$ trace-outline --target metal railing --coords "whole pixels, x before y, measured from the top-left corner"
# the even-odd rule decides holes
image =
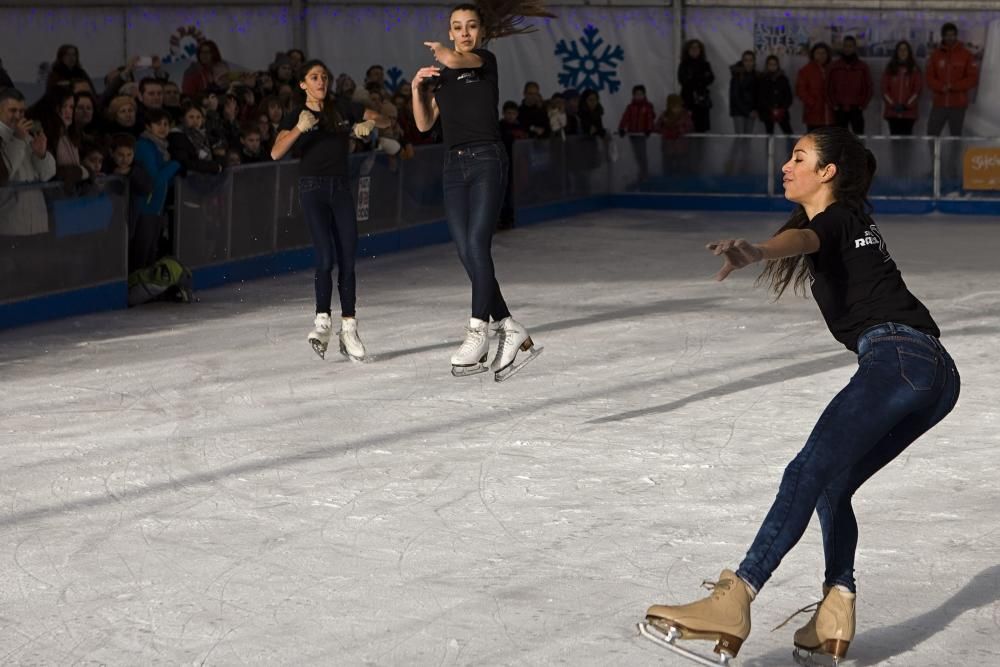
[[[513,205],[520,209],[610,194],[664,194],[764,198],[781,195],[781,169],[796,139],[785,136],[693,134],[669,141],[657,135],[596,138],[577,138],[516,141],[511,155]],[[0,188],[0,304],[127,278],[128,194],[125,182],[108,178],[87,189],[67,192],[62,184],[39,184]],[[176,181],[173,203],[174,251],[180,260],[194,269],[309,246],[310,240],[298,203],[296,162],[286,161],[236,167],[217,177],[190,176]],[[350,160],[361,235],[405,229],[444,218],[442,183],[443,146],[419,146],[413,159],[403,160],[377,153],[357,154]],[[1000,202],[1000,190],[963,190],[963,156],[972,147],[1000,147],[1000,139],[869,136],[865,141],[880,162],[871,198],[928,201],[962,200]]]

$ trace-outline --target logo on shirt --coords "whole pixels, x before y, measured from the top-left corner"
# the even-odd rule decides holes
[[[870,246],[876,246],[883,257],[883,262],[888,262],[891,258],[889,254],[884,241],[876,225],[873,222],[864,233],[863,237],[854,240],[855,245],[855,249],[864,248]]]
[[[457,80],[462,83],[474,83],[479,81],[479,78],[475,70],[470,70],[458,75]]]

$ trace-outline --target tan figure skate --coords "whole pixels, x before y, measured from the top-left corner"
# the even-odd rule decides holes
[[[724,569],[716,582],[705,581],[704,586],[712,591],[709,597],[693,603],[678,606],[654,605],[647,612],[645,621],[638,624],[641,634],[656,643],[700,664],[715,667],[728,664],[735,658],[751,629],[750,604],[756,595],[751,588],[732,571]],[[677,639],[707,640],[716,642],[714,649],[714,659],[678,645]]]
[[[776,629],[782,627],[800,613],[814,612],[813,616],[807,624],[795,632],[793,657],[798,664],[810,667],[827,663],[814,660],[816,656],[828,656],[835,667],[846,657],[847,651],[855,633],[855,609],[856,595],[840,587],[823,586],[824,595],[823,599],[796,612]]]

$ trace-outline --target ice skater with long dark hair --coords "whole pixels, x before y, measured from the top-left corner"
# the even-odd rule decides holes
[[[716,279],[723,280],[733,271],[763,260],[767,263],[759,279],[780,296],[789,284],[802,291],[807,282],[832,335],[858,356],[858,370],[824,410],[800,453],[786,467],[775,499],[738,570],[725,570],[710,586],[712,596],[687,605],[652,605],[640,627],[645,635],[706,665],[712,661],[676,644],[677,639],[711,640],[720,665],[735,657],[750,631],[750,606],[781,561],[803,535],[815,510],[820,520],[826,565],[820,601],[799,611],[815,611],[810,621],[794,634],[795,658],[809,661],[813,652],[830,656],[836,662],[845,656],[855,633],[855,556],[859,530],[850,500],[859,487],[951,412],[959,396],[960,380],[956,366],[939,339],[939,328],[925,306],[909,291],[870,212],[867,196],[876,167],[874,155],[847,129],[828,127],[814,130],[800,139],[782,170],[786,198],[798,204],[790,220],[769,240],[754,245],[744,240],[725,240],[708,244],[710,251],[726,260]]]
[[[499,131],[499,95],[497,62],[493,53],[482,47],[485,41],[530,30],[523,23],[523,16],[552,16],[535,0],[484,1],[477,4],[460,4],[449,14],[449,36],[452,48],[439,42],[424,42],[440,66],[423,67],[415,75],[411,85],[413,110],[417,128],[428,132],[440,118],[447,153],[444,166],[444,205],[449,229],[472,285],[472,309],[465,340],[451,359],[453,375],[464,376],[492,370],[498,382],[507,378],[539,353],[525,327],[512,317],[497,282],[491,251],[492,238],[503,202],[508,159]],[[489,351],[488,328],[491,319],[499,323],[497,350],[490,364],[486,364]],[[529,355],[517,361],[519,352]]]

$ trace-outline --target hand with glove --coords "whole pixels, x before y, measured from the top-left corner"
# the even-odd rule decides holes
[[[626,130],[623,128],[619,128],[618,133],[620,137],[625,137],[626,133]]]
[[[893,109],[895,113],[900,114],[904,114],[907,110],[907,105],[900,103],[894,105]]]
[[[309,132],[316,128],[318,121],[317,116],[307,109],[303,109],[300,113],[296,127],[302,134],[304,134]]]
[[[367,120],[355,124],[353,130],[356,137],[361,138],[365,138],[370,135],[375,125],[375,120]]]

